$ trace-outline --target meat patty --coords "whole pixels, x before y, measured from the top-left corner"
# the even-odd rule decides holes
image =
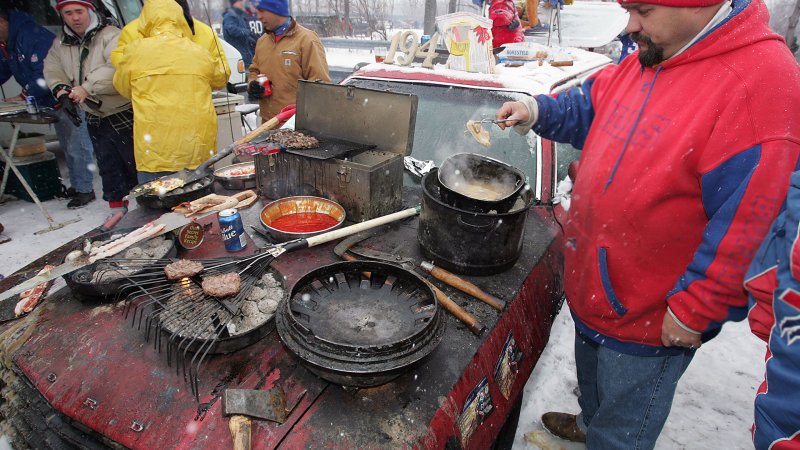
[[[233,272],[220,275],[208,276],[204,277],[201,285],[204,293],[210,296],[217,297],[224,297],[236,295],[240,290],[241,281],[238,273]]]
[[[178,280],[185,277],[192,277],[202,272],[204,268],[201,262],[183,259],[178,260],[165,266],[164,269],[167,279],[172,280]]]

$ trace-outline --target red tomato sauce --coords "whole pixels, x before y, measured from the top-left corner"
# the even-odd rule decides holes
[[[278,218],[269,223],[270,227],[287,232],[296,232],[301,233],[318,231],[326,229],[337,225],[338,220],[326,214],[314,212],[308,213],[299,213],[287,215]]]

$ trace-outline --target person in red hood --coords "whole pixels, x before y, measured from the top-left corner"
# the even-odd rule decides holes
[[[520,42],[524,42],[524,31],[522,26],[513,0],[493,0],[490,5],[489,12],[489,17],[493,22],[492,31],[493,39],[492,46],[496,48],[508,43]]]
[[[586,441],[588,449],[653,448],[669,413],[677,382],[702,343],[716,336],[725,321],[745,319],[747,298],[742,286],[748,265],[779,211],[800,155],[800,69],[783,38],[768,28],[769,14],[762,0],[618,0],[630,15],[626,30],[640,48],[618,64],[606,66],[577,87],[553,96],[538,96],[526,102],[508,102],[495,115],[523,134],[531,129],[547,139],[569,143],[582,150],[565,231],[565,291],[576,329],[575,351],[581,414],[547,413],[541,419],[548,430],[569,440]]]

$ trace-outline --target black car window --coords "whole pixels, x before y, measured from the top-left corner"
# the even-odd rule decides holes
[[[533,133],[523,136],[509,129],[504,131],[491,124],[484,124],[491,134],[491,146],[487,148],[479,144],[466,129],[467,120],[493,119],[495,112],[504,102],[520,99],[525,94],[493,90],[468,88],[449,85],[439,85],[353,78],[346,83],[360,87],[416,94],[418,98],[418,106],[413,147],[411,156],[420,160],[433,160],[438,167],[448,155],[459,153],[476,153],[500,160],[516,167],[523,171],[531,183],[536,177],[535,137]]]

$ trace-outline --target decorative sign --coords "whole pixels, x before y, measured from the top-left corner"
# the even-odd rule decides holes
[[[202,226],[195,222],[193,222],[186,225],[181,228],[178,237],[179,244],[186,249],[191,250],[200,246],[204,237],[204,230]]]
[[[450,53],[447,63],[447,67],[454,70],[459,70],[468,72],[493,73],[495,60],[492,48],[491,20],[469,12],[458,12],[436,17],[437,28],[442,31],[444,43]]]
[[[436,48],[440,39],[439,33],[434,33],[426,43],[420,45],[420,37],[413,31],[397,32],[392,38],[389,50],[383,62],[386,64],[394,64],[397,57],[397,64],[404,66],[409,66],[416,59],[423,59],[422,67],[429,68],[433,68],[433,60],[438,55]]]

